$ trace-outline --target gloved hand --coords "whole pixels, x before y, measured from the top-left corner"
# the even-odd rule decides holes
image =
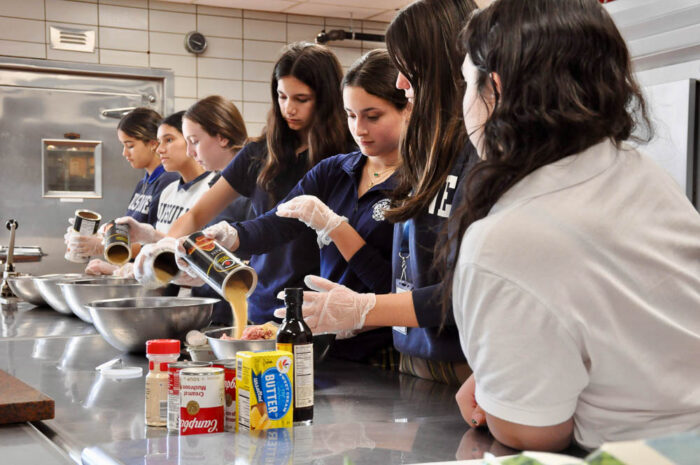
[[[319,199],[311,195],[301,195],[279,205],[278,205],[276,213],[279,217],[296,218],[315,230],[318,235],[317,240],[320,248],[331,243],[329,234],[344,221],[349,221],[345,217],[338,215],[334,212]]]
[[[112,275],[113,273],[118,267],[100,259],[92,259],[87,265],[85,269],[85,274],[90,275]]]
[[[134,276],[141,284],[148,288],[152,289],[164,286],[166,284],[156,279],[152,269],[152,265],[154,260],[160,253],[169,251],[174,253],[177,247],[177,239],[166,237],[155,243],[144,245],[141,249],[134,262],[133,268]]]
[[[220,222],[206,228],[201,232],[206,236],[214,239],[225,248],[231,251],[235,251],[234,247],[238,241],[238,231],[226,221],[220,221]]]
[[[112,275],[118,277],[128,279],[134,278],[134,268],[133,263],[127,263],[115,269]]]
[[[148,244],[157,242],[165,236],[162,232],[157,231],[154,227],[147,223],[141,223],[130,217],[126,216],[115,219],[116,224],[129,224],[129,233],[130,241],[143,244]]]
[[[362,328],[367,314],[376,306],[376,295],[372,293],[362,294],[355,292],[344,286],[317,276],[307,275],[304,280],[305,284],[313,290],[319,292],[304,292],[304,301],[302,308],[304,318],[313,333],[328,332],[339,332],[343,330],[353,330]],[[279,318],[284,318],[285,314],[284,309],[277,309],[273,314]]]
[[[177,266],[182,273],[188,276],[193,279],[199,279],[199,278],[194,270],[185,259],[186,252],[184,248],[184,241],[188,238],[185,236],[177,239],[177,246],[175,254]],[[181,276],[182,279],[185,279],[184,276]],[[197,287],[197,285],[191,287]],[[183,285],[188,285],[186,284],[180,284]],[[204,282],[200,280],[202,283]]]

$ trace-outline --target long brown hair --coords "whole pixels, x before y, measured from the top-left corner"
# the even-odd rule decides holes
[[[271,83],[271,94],[273,105],[267,116],[267,124],[264,134],[267,144],[267,154],[256,182],[276,201],[275,192],[275,178],[294,160],[289,155],[289,145],[297,147],[307,142],[309,147],[307,162],[309,169],[328,156],[346,152],[353,143],[347,127],[346,116],[344,111],[340,84],[343,75],[341,66],[336,56],[327,47],[310,43],[299,42],[288,45],[274,67]],[[314,114],[308,134],[308,141],[299,141],[297,133],[288,126],[277,103],[278,96],[277,89],[279,79],[292,76],[314,90],[315,98]]]
[[[400,145],[400,150],[403,163],[398,170],[399,182],[393,194],[393,208],[385,215],[392,221],[404,221],[415,216],[427,208],[444,184],[456,157],[468,142],[462,115],[461,102],[464,86],[461,76],[461,55],[457,47],[457,35],[476,6],[473,0],[419,0],[400,11],[388,28],[386,35],[387,48],[397,68],[410,82],[414,91],[413,109]]]
[[[541,167],[582,151],[606,139],[618,144],[627,139],[649,140],[653,133],[640,89],[633,76],[629,53],[624,41],[612,20],[597,0],[498,0],[485,10],[475,13],[460,37],[463,46],[478,71],[478,90],[482,97],[493,91],[492,73],[497,73],[501,83],[492,112],[484,124],[482,161],[478,162],[467,177],[462,200],[453,215],[455,230],[450,229],[449,247],[444,247],[440,260],[447,272],[444,282],[451,283],[454,276],[455,257],[467,228],[476,221],[485,217],[503,194],[526,176]],[[444,287],[443,308],[449,308],[452,286]]]
[[[121,118],[118,124],[117,129],[132,137],[145,143],[157,141],[157,131],[162,119],[161,115],[153,109],[145,107],[139,107],[134,109]]]
[[[240,112],[234,103],[224,97],[217,95],[211,95],[196,102],[184,113],[184,117],[200,125],[205,132],[213,137],[220,136],[228,140],[227,148],[235,154],[241,149],[248,139],[245,123]]]

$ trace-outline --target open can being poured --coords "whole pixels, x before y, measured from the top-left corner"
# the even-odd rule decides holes
[[[126,263],[131,259],[130,229],[128,224],[118,224],[113,220],[106,225],[104,237],[104,257],[109,263],[120,266]]]

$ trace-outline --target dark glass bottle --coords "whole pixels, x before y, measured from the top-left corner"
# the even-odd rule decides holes
[[[294,403],[293,420],[295,424],[311,424],[313,419],[314,387],[313,346],[313,335],[302,316],[303,288],[285,288],[286,316],[277,332],[277,350],[283,350],[291,352],[293,356],[294,371],[293,375]]]

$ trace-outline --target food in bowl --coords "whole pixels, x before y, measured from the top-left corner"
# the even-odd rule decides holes
[[[276,324],[271,322],[268,322],[262,325],[248,325],[243,332],[240,340],[265,340],[276,339],[277,332],[278,328]],[[224,333],[220,339],[225,340],[238,340],[234,337],[231,337]]]

